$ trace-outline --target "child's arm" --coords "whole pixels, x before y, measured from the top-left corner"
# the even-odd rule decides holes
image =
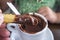
[[[56,23],[60,23],[60,12],[56,14],[57,16],[57,18]]]

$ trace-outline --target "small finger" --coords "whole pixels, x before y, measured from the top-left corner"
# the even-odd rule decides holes
[[[48,11],[46,10],[42,11],[38,14],[44,15],[42,16],[47,16],[48,15]]]
[[[10,32],[6,29],[0,29],[0,36],[5,37],[9,37],[10,36]]]
[[[1,23],[0,29],[3,28],[7,27],[6,26],[6,24],[4,22],[2,25]]]
[[[10,38],[9,37],[5,38],[0,37],[0,40],[10,40]]]

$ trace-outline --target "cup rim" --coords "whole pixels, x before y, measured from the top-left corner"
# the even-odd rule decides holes
[[[32,34],[25,32],[23,32],[20,28],[20,30],[23,34],[32,36],[40,34],[44,32],[48,27],[48,22],[46,18],[42,15],[38,13],[28,13],[32,15],[34,14],[41,17],[46,23],[45,29],[44,27],[41,31],[40,31],[36,33]]]

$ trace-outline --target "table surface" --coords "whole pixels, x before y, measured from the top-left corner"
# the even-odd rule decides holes
[[[54,37],[54,40],[60,40],[60,24],[53,24],[49,23],[49,27],[53,33]]]

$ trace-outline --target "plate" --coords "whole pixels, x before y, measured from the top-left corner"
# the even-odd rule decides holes
[[[45,33],[45,36],[43,40],[54,40],[54,37],[52,32],[48,27]]]
[[[38,40],[54,40],[54,37],[52,31],[48,28],[47,28],[42,38]],[[11,37],[10,35],[11,40],[22,40],[22,38],[21,33],[19,36],[19,32],[17,30],[13,32],[12,31]],[[31,38],[31,40],[32,40],[32,39]]]

